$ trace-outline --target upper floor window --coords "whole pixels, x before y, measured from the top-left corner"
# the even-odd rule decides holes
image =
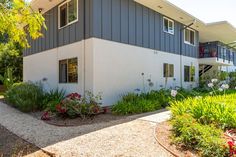
[[[58,17],[59,15],[59,28],[61,28],[73,23],[77,21],[78,19],[78,0],[70,0],[65,2],[60,5],[59,6],[58,10],[59,14]]]
[[[163,28],[164,32],[172,34],[174,34],[174,21],[165,17],[163,19]]]
[[[185,39],[184,37],[184,42],[188,44],[195,45],[195,31],[191,29],[187,28],[184,30],[184,35]]]

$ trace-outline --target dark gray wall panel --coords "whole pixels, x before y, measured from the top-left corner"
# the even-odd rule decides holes
[[[155,49],[155,36],[154,31],[155,33],[155,14],[153,10],[149,10],[149,46],[151,49]]]
[[[121,42],[124,43],[128,44],[129,42],[129,3],[128,5],[129,1],[125,0],[121,0]]]
[[[174,35],[163,32],[163,15],[137,3],[132,0],[79,0],[79,9],[78,22],[61,29],[58,29],[58,5],[49,11],[44,15],[46,20],[48,31],[42,30],[44,37],[37,40],[29,40],[31,48],[26,50],[24,54],[28,55],[61,46],[85,39],[86,38],[94,37],[137,46],[163,51],[171,53],[180,54],[180,44],[182,48],[182,55],[193,57],[198,57],[198,40],[199,42],[198,32],[196,32],[196,46],[189,45],[184,43],[183,32],[182,33],[182,41],[180,42],[180,29],[184,26],[175,20],[175,31]]]
[[[79,1],[78,5],[79,7],[78,13],[79,11],[78,18],[78,22],[76,22],[70,25],[60,29],[58,29],[58,6],[55,7],[50,10],[44,14],[46,26],[47,26],[47,30],[46,31],[43,27],[42,31],[43,37],[40,38],[36,40],[30,39],[29,38],[29,43],[31,46],[31,48],[26,49],[25,52],[28,52],[27,55],[29,55],[43,51],[61,46],[69,44],[74,42],[79,41],[84,39],[84,0],[77,0]],[[93,0],[86,0],[86,5],[88,8],[88,10],[92,10],[89,2]],[[85,20],[88,21],[90,25],[90,20]],[[88,32],[88,37],[90,37],[90,35]],[[92,28],[93,29],[88,29],[90,30],[94,29]]]
[[[102,14],[102,33],[103,31],[102,38],[104,39],[111,40],[112,38],[112,28],[111,24],[112,16],[112,9],[111,5],[112,7],[112,2],[109,0],[102,0],[102,7],[103,5]]]
[[[112,0],[112,40],[115,41],[120,42],[121,38],[121,4],[120,0]]]
[[[129,22],[128,20],[129,24],[128,24],[129,26],[128,34],[129,36],[129,44],[135,45],[136,43],[136,3],[133,1],[128,1],[129,3],[128,2],[129,6],[129,12],[128,16]]]
[[[135,16],[136,20],[136,45],[141,46],[143,46],[143,8],[140,4],[139,6],[136,2],[136,18]]]
[[[149,9],[147,8],[143,8],[143,23],[142,21],[143,27],[143,45],[145,48],[149,48],[150,43],[149,40],[149,24],[150,26],[149,21]]]

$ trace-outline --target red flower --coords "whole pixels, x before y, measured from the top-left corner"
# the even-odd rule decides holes
[[[57,113],[58,112],[63,114],[66,113],[66,109],[62,108],[61,104],[59,104],[57,105],[56,106]]]
[[[234,156],[236,154],[236,150],[234,141],[228,141],[229,148],[230,156]]]
[[[99,113],[99,108],[98,107],[94,107],[93,110],[93,111],[95,114]]]
[[[46,121],[50,120],[49,113],[50,112],[46,112],[42,115],[41,120],[46,120]]]
[[[105,108],[104,106],[103,111],[104,114],[108,112],[108,108],[106,106]]]
[[[66,96],[66,97],[73,100],[80,100],[81,99],[81,95],[77,93],[72,93]]]

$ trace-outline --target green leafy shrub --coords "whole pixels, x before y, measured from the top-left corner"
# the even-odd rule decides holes
[[[222,156],[222,157],[226,156],[228,152],[228,148],[226,146],[226,142],[221,138],[223,134],[223,131],[219,129],[212,125],[203,125],[197,122],[191,115],[185,114],[184,115],[178,116],[171,120],[173,127],[174,136],[174,140],[177,144],[181,144],[185,146],[186,148],[195,150],[199,151],[201,156],[210,157],[218,157]]]
[[[170,103],[175,100],[183,100],[183,99],[197,95],[197,92],[191,92],[183,89],[179,89],[177,95],[174,99],[171,95],[171,90],[162,89],[158,91],[151,91],[147,93],[143,93],[139,94],[131,93],[128,94],[123,96],[121,100],[119,101],[113,106],[112,111],[115,114],[124,115],[141,113],[154,111],[169,106]]]
[[[186,113],[192,115],[199,123],[204,124],[214,124],[218,127],[225,129],[235,128],[236,126],[236,94],[229,94],[227,95],[211,96],[203,97],[189,98],[183,101],[176,101],[171,104],[170,109],[172,113],[173,117],[186,114]]]
[[[64,89],[61,89],[61,90],[57,88],[57,89],[50,90],[50,91],[45,93],[44,95],[43,104],[43,109],[47,108],[51,108],[49,109],[51,110],[55,109],[56,104],[57,104],[63,100],[65,96],[65,92],[66,93]]]
[[[6,91],[5,95],[4,95],[7,102],[11,104],[13,106],[24,112],[29,112],[38,110],[42,109],[42,102],[44,94],[42,87],[41,88],[40,84],[36,84],[27,82],[28,83],[19,83],[15,84],[10,88]]]
[[[152,92],[145,94],[144,93],[140,95],[132,93],[130,93],[122,97],[122,99],[113,106],[112,111],[115,114],[126,115],[130,114],[134,114],[148,112],[154,111],[159,109],[163,108],[162,104],[160,103],[164,103],[166,104],[169,100],[170,96],[165,98],[164,96],[155,91],[152,91]]]
[[[90,116],[92,116],[98,114],[102,112],[100,105],[101,96],[99,95],[94,95],[90,92],[86,92],[86,96],[84,97],[77,93],[72,93],[68,95],[64,98],[60,100],[57,95],[56,98],[58,98],[53,101],[50,101],[47,106],[46,112],[48,113],[48,111],[62,117],[67,118],[65,117],[72,118],[80,117],[84,118]],[[60,92],[58,93],[62,93],[64,92]]]

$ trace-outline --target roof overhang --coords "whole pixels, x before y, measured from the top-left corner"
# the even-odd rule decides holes
[[[236,41],[236,28],[226,21],[207,24],[178,7],[171,3],[166,0],[133,0],[162,14],[171,18],[185,25],[189,25],[195,21],[194,25],[190,27],[198,31],[199,31],[200,41],[201,42],[220,41],[225,43],[229,43],[235,41]]]
[[[56,6],[65,0],[32,0],[30,3],[32,8],[36,11],[36,10],[39,11],[37,10],[42,9],[42,13],[44,13],[51,9],[52,8]]]
[[[143,5],[158,12],[175,20],[185,25],[189,25],[195,21],[194,25],[190,27],[198,31],[199,31],[200,41],[201,42],[220,41],[224,43],[230,43],[236,41],[236,28],[226,21],[218,22],[207,24],[200,20],[178,7],[171,3],[166,0],[134,0],[134,1]],[[66,0],[32,0],[31,5],[34,10],[42,9],[42,13],[44,13]]]

